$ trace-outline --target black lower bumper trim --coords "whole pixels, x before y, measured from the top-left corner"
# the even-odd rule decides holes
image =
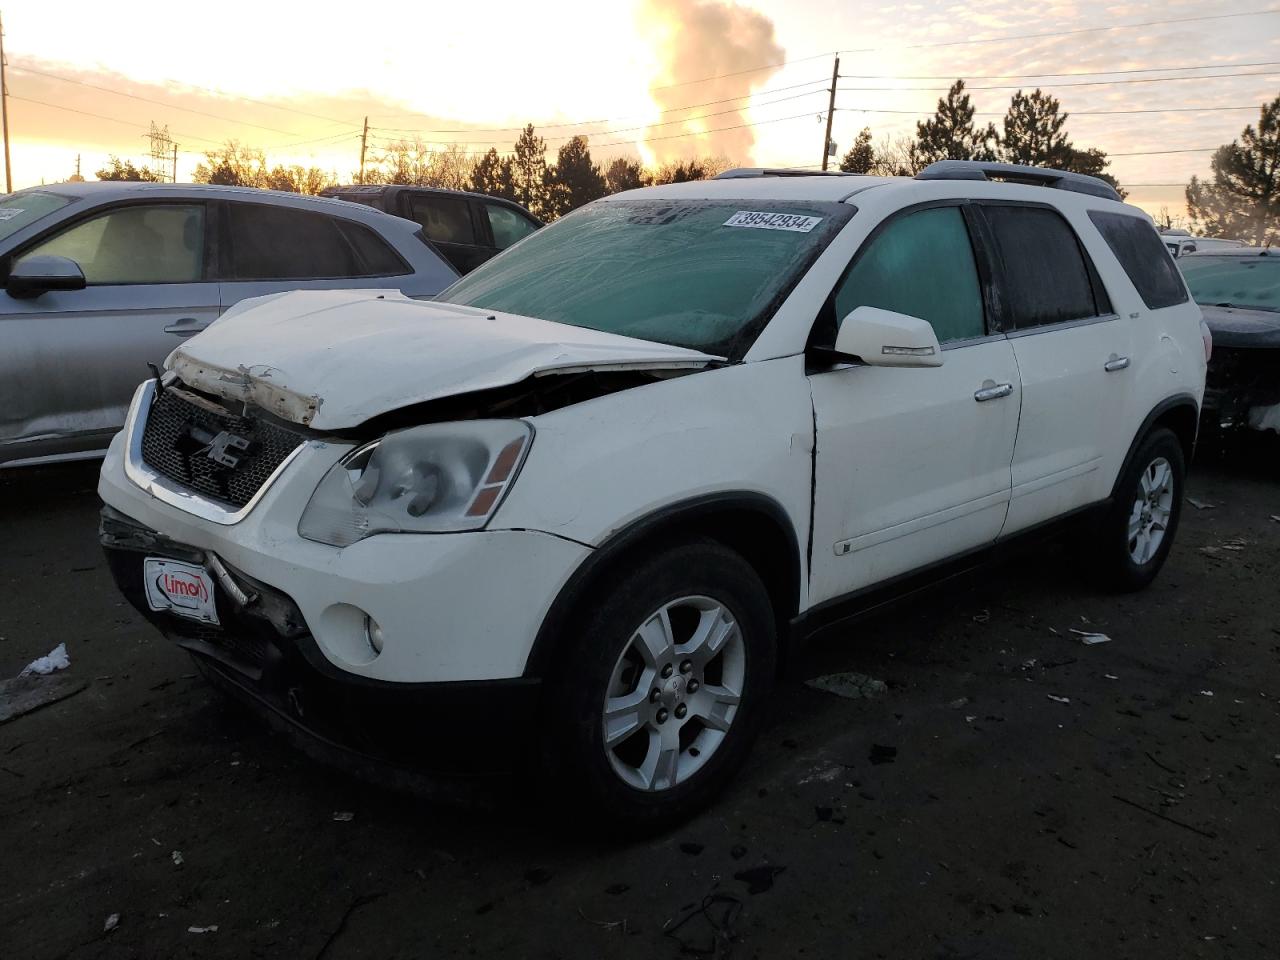
[[[401,683],[350,675],[326,660],[309,632],[299,609],[287,595],[228,567],[228,572],[254,601],[240,608],[214,578],[219,626],[149,609],[142,576],[145,557],[165,557],[205,565],[205,551],[170,540],[107,506],[102,513],[101,539],[115,583],[136,610],[172,641],[189,651],[216,685],[241,700],[295,740],[312,739],[308,753],[350,769],[375,764],[392,764],[392,780],[404,780],[406,771],[473,775],[518,769],[530,753],[540,705],[541,683],[531,678],[467,682]]]

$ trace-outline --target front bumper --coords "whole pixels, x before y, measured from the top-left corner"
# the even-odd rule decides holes
[[[529,530],[492,530],[451,534],[380,534],[341,549],[305,540],[296,533],[300,516],[321,477],[350,447],[311,440],[243,518],[230,525],[211,521],[153,495],[126,475],[121,434],[113,442],[102,467],[98,491],[105,504],[146,530],[159,531],[167,541],[186,550],[213,554],[237,573],[289,599],[314,646],[318,664],[347,681],[370,680],[397,684],[488,681],[523,677],[535,637],[556,596],[591,551],[589,547],[561,537]],[[383,651],[375,656],[365,635],[366,614],[378,624],[384,638]]]
[[[101,513],[100,537],[115,583],[131,604],[169,639],[190,652],[215,684],[245,703],[316,758],[392,785],[439,793],[439,781],[414,782],[422,771],[467,774],[499,771],[525,753],[527,744],[513,742],[512,734],[534,729],[528,719],[537,713],[540,684],[535,678],[518,678],[485,682],[397,683],[353,676],[338,669],[321,653],[297,605],[283,593],[223,563],[230,585],[215,580],[215,601],[220,622],[217,626],[150,609],[143,582],[144,558],[160,557],[208,566],[208,552],[173,540],[106,506]],[[237,602],[236,591],[249,603]]]

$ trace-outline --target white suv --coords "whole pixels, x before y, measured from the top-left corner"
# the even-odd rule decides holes
[[[535,233],[425,304],[389,291],[299,292],[241,304],[172,354],[162,379],[143,384],[101,470],[102,538],[121,590],[170,638],[193,652],[212,680],[251,701],[324,756],[450,767],[520,742],[563,795],[622,824],[668,823],[703,804],[745,759],[784,653],[794,638],[1059,520],[1087,523],[1087,564],[1113,586],[1135,590],[1154,578],[1173,543],[1210,348],[1199,313],[1149,217],[1092,177],[1027,168],[944,161],[912,179],[733,171],[714,180],[644,189],[602,199]]]

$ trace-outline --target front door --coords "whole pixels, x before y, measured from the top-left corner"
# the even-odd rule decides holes
[[[122,205],[88,217],[16,254],[15,259],[38,254],[65,256],[79,263],[88,283],[84,290],[51,292],[29,299],[16,299],[0,290],[0,406],[0,463],[103,450],[112,434],[121,428],[135,387],[150,376],[147,363],[160,364],[177,345],[217,317],[219,306],[218,284],[204,280],[205,207],[198,203]]]
[[[966,212],[958,205],[943,205],[897,215],[873,233],[834,292],[826,310],[830,318],[846,317],[857,305],[870,305],[926,319],[932,324],[944,351],[942,367],[914,369],[843,365],[810,375],[816,430],[813,548],[810,595],[815,604],[995,541],[1004,522],[1011,485],[1010,472],[1021,394],[1013,350],[1008,341],[991,327]],[[834,337],[829,330],[816,341]]]

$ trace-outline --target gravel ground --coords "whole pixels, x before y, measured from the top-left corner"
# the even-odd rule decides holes
[[[0,958],[272,958],[567,957],[1219,958],[1280,956],[1280,521],[1280,458],[1269,447],[1197,464],[1189,493],[1213,509],[1186,508],[1177,546],[1156,585],[1139,596],[1102,596],[1082,584],[1066,551],[1050,546],[809,644],[777,694],[775,716],[746,769],[718,805],[672,834],[642,842],[608,845],[549,824],[512,788],[510,803],[492,812],[440,806],[366,785],[307,761],[197,679],[189,658],[157,637],[116,594],[96,543],[95,467],[76,466],[0,478],[0,678],[65,641],[82,692],[0,727]],[[804,686],[804,679],[851,670],[886,682],[853,701]],[[1086,647],[1072,629],[1105,632],[1112,642]]]

